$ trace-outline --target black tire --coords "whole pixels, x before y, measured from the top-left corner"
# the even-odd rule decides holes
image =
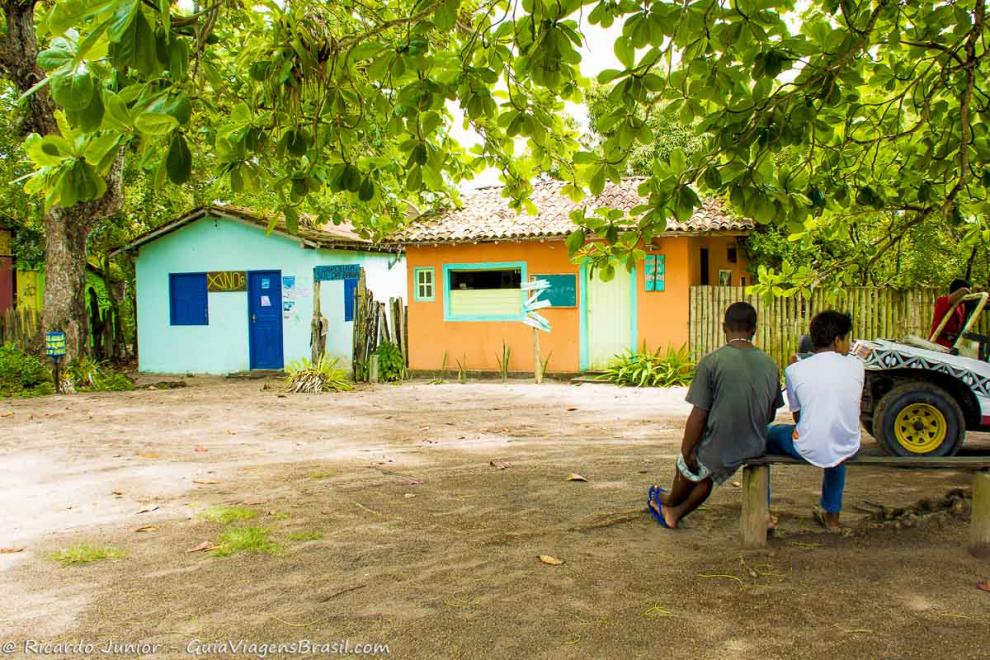
[[[881,398],[873,413],[873,435],[881,446],[888,454],[905,457],[930,456],[934,457],[955,455],[965,440],[965,421],[961,407],[949,393],[937,386],[921,381],[910,381],[894,387]],[[905,409],[916,404],[928,406],[937,410],[944,424],[944,438],[940,444],[929,449],[923,446],[910,449],[899,441],[897,435],[897,418]],[[906,430],[918,432],[917,428]]]
[[[873,427],[874,423],[874,416],[871,414],[865,414],[865,413],[861,415],[860,419],[863,429],[873,437],[876,438],[876,434]]]

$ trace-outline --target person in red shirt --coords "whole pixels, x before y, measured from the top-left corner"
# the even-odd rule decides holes
[[[963,279],[954,279],[950,285],[949,294],[939,297],[936,301],[930,335],[934,333],[945,316],[953,306],[962,298],[971,292],[970,283]],[[951,317],[946,324],[939,335],[933,340],[944,347],[951,348],[957,339],[964,326],[967,316],[967,309],[965,305],[959,304],[954,310]]]

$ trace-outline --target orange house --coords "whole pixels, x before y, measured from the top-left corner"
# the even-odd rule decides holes
[[[539,215],[518,215],[510,209],[500,187],[483,188],[462,195],[463,208],[419,219],[392,238],[407,249],[409,368],[414,371],[453,369],[459,364],[469,371],[498,371],[504,345],[511,349],[509,371],[530,372],[534,369],[533,328],[523,323],[526,297],[521,284],[533,279],[546,279],[552,286],[540,296],[553,304],[537,312],[549,322],[551,331],[540,335],[541,354],[548,372],[571,373],[604,368],[615,355],[631,349],[686,345],[689,337],[689,288],[694,285],[746,285],[750,278],[739,240],[752,229],[752,222],[730,216],[722,204],[710,199],[685,223],[671,221],[664,235],[646,247],[646,256],[631,272],[617,264],[614,279],[604,283],[585,264],[573,262],[563,241],[575,228],[568,214],[579,206],[631,209],[646,201],[637,193],[640,179],[628,179],[618,184],[608,184],[600,197],[576,204],[560,193],[563,183],[554,181],[536,183],[533,198]]]

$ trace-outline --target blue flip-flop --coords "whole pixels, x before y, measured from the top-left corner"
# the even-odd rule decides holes
[[[663,515],[663,506],[658,497],[659,494],[667,492],[665,488],[658,486],[651,486],[648,490],[648,497],[647,508],[652,518],[665,529],[670,529]],[[649,503],[654,502],[659,510],[659,514]]]

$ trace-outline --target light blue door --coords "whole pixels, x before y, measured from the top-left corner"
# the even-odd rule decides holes
[[[252,271],[248,273],[250,369],[282,369],[284,365],[283,351],[281,285],[280,271]]]

